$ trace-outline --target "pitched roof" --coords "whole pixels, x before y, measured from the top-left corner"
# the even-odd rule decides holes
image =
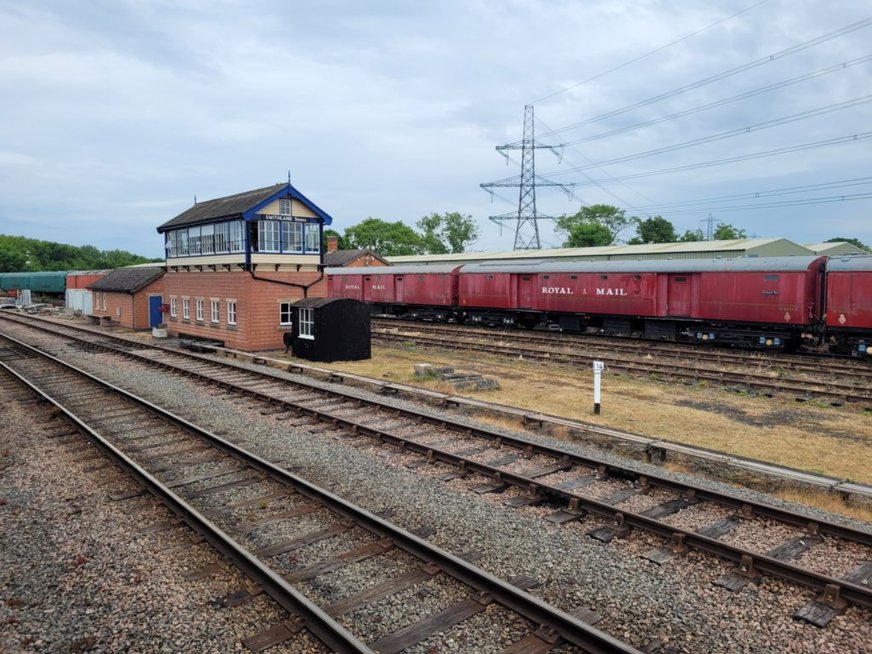
[[[143,288],[153,281],[161,277],[165,272],[163,267],[153,267],[121,268],[111,271],[103,277],[88,286],[91,290],[111,292],[135,292]]]
[[[387,263],[384,259],[375,253],[367,249],[354,249],[350,250],[338,250],[325,253],[323,259],[325,266],[336,267],[341,267],[346,265],[350,262],[359,257],[368,254],[382,262]]]
[[[332,223],[332,218],[287,182],[197,203],[156,229],[160,233],[175,227],[227,220],[249,218],[260,208],[279,197],[291,197],[303,203],[328,225]]]

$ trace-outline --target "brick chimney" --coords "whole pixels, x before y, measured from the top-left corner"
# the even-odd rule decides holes
[[[328,253],[331,252],[337,251],[338,247],[338,238],[335,236],[328,236],[326,240],[327,244],[326,250]]]

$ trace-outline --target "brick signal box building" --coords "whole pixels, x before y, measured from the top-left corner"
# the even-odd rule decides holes
[[[170,306],[165,319],[170,336],[184,336],[221,341],[228,347],[248,351],[283,348],[283,334],[292,328],[293,303],[306,297],[325,297],[327,288],[322,269],[323,227],[332,223],[332,218],[287,182],[256,190],[198,203],[156,229],[165,237],[167,273],[164,278],[164,302]]]

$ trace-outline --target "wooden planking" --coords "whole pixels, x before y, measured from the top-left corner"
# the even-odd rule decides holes
[[[371,644],[370,648],[382,654],[394,654],[415,644],[433,635],[447,630],[472,616],[481,612],[487,607],[475,598],[468,598],[437,613],[405,627]]]
[[[435,566],[430,565],[416,569],[370,588],[351,595],[328,606],[324,609],[326,613],[333,617],[341,616],[365,605],[370,604],[419,584],[427,581],[440,572]]]

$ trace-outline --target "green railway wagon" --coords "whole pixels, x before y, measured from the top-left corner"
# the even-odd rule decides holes
[[[0,287],[3,291],[28,289],[35,293],[63,295],[66,289],[66,278],[68,271],[46,271],[44,272],[26,272],[0,273]]]

